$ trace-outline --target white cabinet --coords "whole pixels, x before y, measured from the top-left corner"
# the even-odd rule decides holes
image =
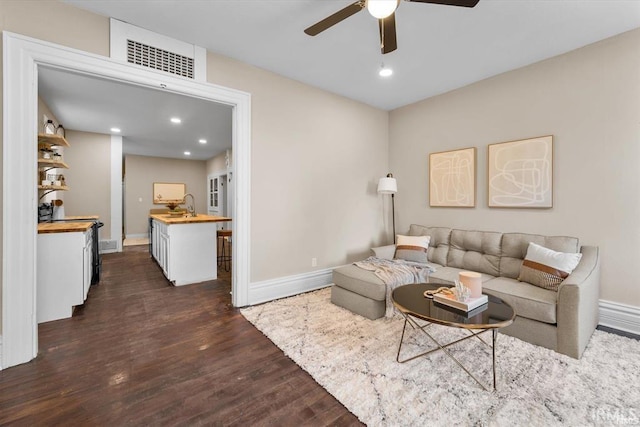
[[[167,224],[154,219],[152,223],[152,254],[162,269],[166,277],[177,286],[217,279],[216,242],[217,222],[202,222],[178,224]]]
[[[93,268],[92,269],[93,259],[93,242],[94,240],[92,235],[93,231],[92,228],[83,234],[85,234],[85,244],[83,250],[83,302],[86,300],[92,280]]]
[[[47,233],[38,234],[37,241],[37,319],[38,323],[72,317],[73,306],[84,304],[91,284],[93,248],[92,228],[85,231],[71,232]]]
[[[169,243],[168,228],[167,224],[153,220],[152,225],[152,244],[153,252],[152,254],[162,269],[166,277],[170,278],[169,265]]]

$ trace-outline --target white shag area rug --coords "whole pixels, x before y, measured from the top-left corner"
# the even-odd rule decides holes
[[[498,336],[496,358],[498,383],[496,392],[486,392],[443,352],[439,351],[403,364],[396,363],[396,355],[403,324],[403,318],[398,314],[393,318],[372,321],[330,303],[330,288],[320,290],[240,310],[244,316],[364,423],[370,426],[460,425],[487,426],[535,426],[640,425],[640,341],[596,330],[582,358],[577,360],[502,334]],[[476,339],[470,339],[449,347],[453,354],[480,379],[491,385],[491,350]],[[408,328],[409,345],[402,348],[403,358],[434,346],[422,332]],[[430,331],[442,344],[461,336],[465,331],[432,324]],[[482,334],[489,343],[491,334]]]

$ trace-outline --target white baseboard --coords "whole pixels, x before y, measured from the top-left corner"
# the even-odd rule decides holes
[[[148,238],[150,234],[146,233],[139,233],[137,234],[126,234],[125,239],[137,239]]]
[[[604,300],[600,300],[599,303],[600,325],[635,334],[640,336],[640,308],[637,307]]]
[[[254,282],[249,285],[249,290],[248,301],[249,305],[253,305],[318,289],[326,287],[332,283],[332,278],[333,268],[328,268],[307,273],[267,280],[260,282]]]
[[[3,369],[2,364],[2,335],[0,335],[0,371],[4,370]]]

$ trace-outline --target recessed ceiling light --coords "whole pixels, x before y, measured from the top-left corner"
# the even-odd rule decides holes
[[[170,120],[172,123],[177,124],[181,123],[181,119],[176,117],[172,117]]]
[[[121,129],[116,127],[112,127],[111,129],[110,127],[110,131],[114,133],[120,133],[121,131]]]
[[[384,77],[388,77],[392,75],[393,74],[393,70],[391,68],[383,66],[385,65],[383,63],[379,71],[379,76]]]
[[[198,143],[199,142],[201,144],[206,144],[207,142],[207,140],[205,139],[199,139]]]
[[[190,151],[186,151],[185,150],[184,155],[189,156],[191,155],[191,152]]]

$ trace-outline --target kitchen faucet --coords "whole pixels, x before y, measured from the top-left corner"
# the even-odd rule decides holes
[[[188,213],[189,214],[193,217],[196,217],[195,203],[195,199],[193,195],[190,193],[186,193],[183,198],[183,202],[186,203],[186,199],[188,195],[189,196],[191,197],[191,205],[187,204],[186,209]]]

